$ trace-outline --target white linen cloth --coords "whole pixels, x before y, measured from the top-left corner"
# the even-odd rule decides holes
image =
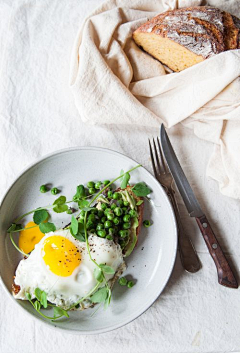
[[[1,0],[0,5],[0,50],[1,54],[0,103],[0,199],[18,175],[26,166],[45,154],[67,147],[82,146],[96,146],[109,148],[125,154],[138,161],[152,172],[147,139],[158,134],[158,128],[123,125],[89,125],[82,122],[77,111],[69,85],[69,66],[72,47],[80,25],[86,16],[100,4],[100,0],[70,0],[66,1],[54,0]],[[102,335],[82,336],[67,334],[49,329],[22,311],[8,296],[0,284],[0,353],[167,353],[220,353],[240,351],[240,334],[239,315],[240,309],[239,290],[230,290],[217,284],[216,271],[214,265],[194,220],[190,220],[180,198],[179,205],[186,232],[191,236],[204,267],[197,274],[191,275],[184,272],[178,258],[170,280],[161,296],[148,311],[128,325],[119,329]],[[239,235],[240,223],[240,202],[219,193],[217,182],[205,175],[206,164],[212,151],[212,144],[196,137],[191,130],[177,124],[168,131],[182,165],[197,196],[210,219],[228,258],[233,262],[239,275],[240,263],[240,239]],[[234,11],[235,1],[224,1],[222,6]]]
[[[225,52],[179,73],[166,74],[162,65],[137,47],[132,38],[132,32],[150,18],[166,10],[175,8],[177,3],[181,7],[201,4],[201,0],[183,0],[178,2],[171,0],[131,0],[107,0],[86,19],[77,36],[72,56],[72,60],[70,82],[76,105],[84,121],[93,124],[130,124],[133,129],[135,125],[159,127],[162,122],[169,128],[182,121],[185,126],[192,128],[197,136],[215,144],[215,148],[208,164],[207,175],[218,181],[220,190],[223,194],[235,198],[240,198],[240,163],[239,159],[240,143],[240,81],[238,77],[240,73],[240,50],[236,50]],[[234,14],[240,16],[240,5],[239,0],[236,4]]]

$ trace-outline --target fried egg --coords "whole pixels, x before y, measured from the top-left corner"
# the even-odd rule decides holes
[[[34,222],[30,222],[24,227],[27,229],[25,229],[20,232],[19,243],[19,247],[23,252],[27,254],[33,250],[35,246],[44,236],[44,234],[40,231],[39,226],[37,226]]]
[[[94,270],[96,266],[90,259],[85,242],[80,242],[73,237],[68,229],[61,229],[54,232],[47,233],[35,247],[28,258],[20,261],[16,271],[15,284],[20,286],[20,290],[15,296],[16,299],[26,299],[25,292],[30,293],[32,298],[35,298],[34,292],[37,287],[46,292],[48,301],[59,306],[66,308],[70,306],[86,295],[93,289],[97,282],[94,276]],[[98,264],[105,264],[112,267],[116,271],[124,263],[120,246],[112,241],[95,235],[91,235],[88,237],[91,256]],[[115,275],[105,275],[106,279],[109,280]]]

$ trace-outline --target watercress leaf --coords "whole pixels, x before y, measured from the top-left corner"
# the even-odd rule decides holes
[[[16,230],[16,226],[18,226],[14,223],[13,222],[9,228],[8,228],[7,232],[9,233]]]
[[[136,204],[136,206],[140,206],[144,201],[143,200],[139,200]]]
[[[53,208],[53,211],[57,213],[62,213],[67,211],[68,210],[68,206],[65,204],[61,205],[58,205]]]
[[[121,168],[120,175],[121,176],[120,181],[122,181],[123,180],[124,172],[123,168],[122,170]]]
[[[42,290],[38,288],[36,288],[34,293],[36,298],[37,298],[37,300],[41,301],[41,298]]]
[[[125,189],[127,186],[130,179],[130,175],[127,171],[127,173],[125,173],[122,179],[121,185],[121,189]]]
[[[97,281],[101,283],[103,280],[103,274],[102,270],[98,267],[97,266],[94,270],[94,276]]]
[[[78,223],[78,230],[77,234],[73,234],[71,227],[70,226],[70,231],[73,237],[78,240],[82,242],[85,242],[85,236],[84,225],[82,223]]]
[[[143,182],[141,182],[136,184],[135,184],[133,188],[132,189],[132,190],[136,196],[140,197],[144,197],[151,193],[151,189]]]
[[[71,219],[71,224],[70,229],[72,230],[72,234],[75,235],[77,235],[78,231],[78,222],[77,220],[73,215]]]
[[[106,300],[108,293],[108,289],[106,287],[102,287],[104,288],[101,288],[90,297],[91,301],[94,303],[106,302],[104,301]]]
[[[114,269],[110,266],[103,264],[101,264],[99,265],[104,273],[109,274],[113,274],[115,273]]]
[[[86,240],[84,235],[82,234],[77,234],[72,236],[74,237],[74,238],[82,242],[86,242],[84,241]]]
[[[66,197],[65,196],[61,196],[55,200],[53,204],[54,205],[61,205],[65,204],[66,200]]]
[[[37,311],[39,311],[41,309],[41,305],[39,301],[37,299],[34,303],[34,306]]]
[[[49,232],[57,230],[56,229],[56,228],[54,224],[49,222],[45,222],[47,223],[40,223],[39,228],[41,232],[45,234],[45,233],[49,233]]]
[[[54,318],[56,318],[58,316],[64,316],[69,317],[68,312],[65,310],[59,307],[55,307],[53,308],[54,312]]]
[[[81,210],[87,211],[91,210],[91,207],[89,207],[89,202],[86,200],[80,200],[79,202],[78,200],[78,205]]]
[[[31,297],[30,293],[26,292],[25,295],[28,300],[31,301]]]
[[[42,291],[41,293],[40,302],[44,308],[47,308],[48,304],[47,306],[47,295],[45,291]]]
[[[38,225],[48,219],[49,215],[46,209],[41,209],[43,210],[36,210],[33,215],[33,219],[34,223]]]
[[[73,196],[73,200],[75,201],[82,198],[86,196],[86,191],[84,185],[79,185],[78,187],[77,185],[77,190],[75,195]]]

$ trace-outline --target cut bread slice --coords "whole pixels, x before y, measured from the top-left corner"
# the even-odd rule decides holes
[[[226,50],[235,49],[239,49],[240,24],[240,20],[234,16],[217,8],[209,6],[200,6],[194,7],[184,8],[166,11],[140,26],[133,34],[133,38],[137,45],[158,60],[174,71],[181,71]]]
[[[173,71],[177,72],[181,71],[198,63],[204,60],[203,56],[197,55],[186,48],[175,42],[167,38],[164,38],[154,33],[150,34],[146,32],[141,33],[136,31],[133,36],[134,40],[138,46],[142,47],[142,49],[164,64],[168,66]]]

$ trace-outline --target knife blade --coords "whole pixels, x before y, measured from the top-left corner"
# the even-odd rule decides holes
[[[217,269],[218,279],[219,284],[223,285],[230,288],[238,288],[238,283],[230,266],[221,248],[206,216],[202,210],[196,197],[184,173],[175,153],[167,134],[163,124],[162,123],[160,130],[160,140],[162,149],[167,163],[174,180],[179,191],[185,204],[187,209],[190,216],[195,218],[208,248],[209,252],[213,259],[215,263]]]

